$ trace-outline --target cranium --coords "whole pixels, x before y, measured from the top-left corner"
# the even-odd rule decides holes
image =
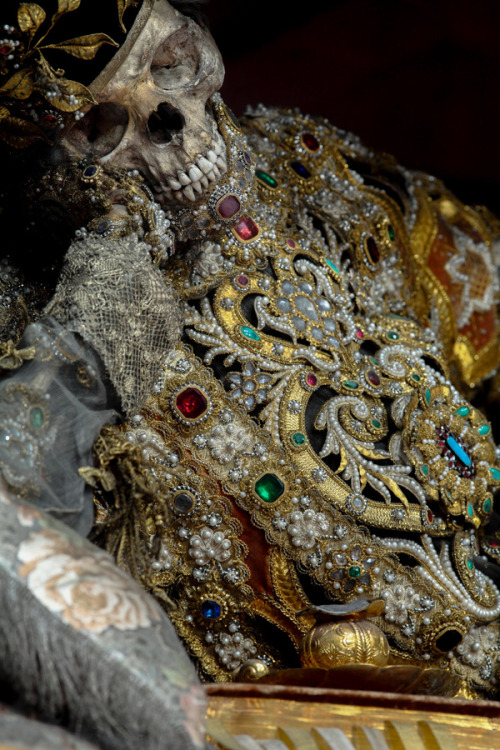
[[[148,181],[159,202],[193,201],[226,170],[226,149],[207,100],[221,87],[224,74],[222,59],[211,35],[194,21],[181,14],[165,0],[156,0],[148,18],[127,54],[123,55],[110,76],[106,69],[93,85],[94,95],[98,103],[78,121],[62,143],[74,158],[92,154],[114,167],[140,171]],[[145,6],[150,6],[153,0],[146,0]]]

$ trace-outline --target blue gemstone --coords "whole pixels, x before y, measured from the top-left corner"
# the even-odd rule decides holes
[[[221,613],[221,609],[220,605],[216,602],[211,600],[207,600],[202,603],[201,609],[202,614],[205,618],[212,619],[218,619]]]
[[[304,179],[308,179],[311,177],[311,173],[309,171],[304,165],[297,161],[291,162],[291,166],[297,175]]]
[[[449,436],[446,441],[449,447],[460,461],[466,466],[469,467],[471,466],[471,459],[453,437]]]

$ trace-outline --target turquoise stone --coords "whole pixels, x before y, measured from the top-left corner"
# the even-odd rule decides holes
[[[464,406],[462,407],[460,407],[454,414],[462,417],[465,417],[469,415],[470,411],[470,409],[468,407]]]
[[[29,416],[30,424],[33,429],[39,429],[43,426],[44,420],[44,415],[43,410],[39,407],[34,407],[30,409]]]
[[[473,517],[474,515],[474,508],[471,502],[469,502],[467,506],[467,512],[470,517]]]
[[[471,460],[467,453],[463,449],[452,436],[448,436],[446,440],[447,444],[459,460],[467,467],[471,466]]]
[[[255,484],[255,492],[262,501],[268,503],[274,503],[283,493],[285,488],[283,483],[276,475],[269,473],[260,477]]]
[[[411,377],[415,382],[419,382],[420,380],[420,376],[414,373]]]
[[[473,558],[468,558],[466,564],[468,569],[471,571],[474,569],[474,563],[472,559]]]
[[[393,331],[389,331],[387,335],[390,340],[398,340],[399,338],[399,334]]]
[[[429,466],[425,464],[424,464],[420,466],[420,469],[422,473],[424,476],[428,476],[429,472]]]
[[[490,467],[490,472],[492,476],[493,479],[497,481],[500,481],[500,470],[497,469],[493,467]]]
[[[337,268],[333,263],[333,262],[328,259],[326,259],[327,264],[333,269],[335,273],[340,274],[339,270]]]
[[[394,241],[395,237],[395,233],[393,228],[392,225],[389,224],[387,227],[387,232],[390,240],[393,241]]]
[[[429,403],[430,405],[431,398],[431,394],[430,389],[427,389],[425,392],[425,399],[428,405]]]
[[[488,435],[490,431],[490,426],[486,424],[483,425],[478,428],[478,433],[482,436]]]
[[[492,500],[491,498],[487,498],[484,502],[483,507],[483,511],[488,514],[489,513],[491,512],[492,508]]]
[[[252,340],[259,341],[261,340],[260,337],[257,332],[253,329],[245,326],[240,329],[242,334],[247,338]]]
[[[373,421],[372,419],[372,425],[377,429],[381,427],[381,422],[378,420],[374,419]]]
[[[304,444],[306,440],[306,438],[304,434],[300,432],[298,432],[293,434],[292,439],[293,443],[298,446],[300,446]]]
[[[347,381],[342,384],[345,386],[345,387],[351,390],[356,390],[359,386],[359,384],[355,381]]]

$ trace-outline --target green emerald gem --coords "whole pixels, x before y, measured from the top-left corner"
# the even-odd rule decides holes
[[[469,415],[470,411],[470,409],[468,407],[464,406],[462,407],[460,407],[454,414],[462,417],[465,417]]]
[[[378,420],[374,419],[373,421],[372,419],[372,425],[377,429],[381,427],[381,422]]]
[[[33,429],[39,429],[43,426],[44,420],[44,415],[43,410],[39,407],[34,407],[30,409],[29,416],[29,420],[30,424]]]
[[[262,501],[268,503],[274,503],[283,493],[285,488],[283,483],[276,475],[268,473],[260,477],[255,484],[255,492]]]
[[[422,473],[424,476],[428,476],[429,472],[429,466],[425,464],[424,464],[420,466],[420,469]]]
[[[478,428],[478,433],[482,436],[489,434],[490,430],[490,426],[486,424],[483,425]]]
[[[239,130],[241,130],[241,127],[239,121],[235,115],[229,107],[225,106],[226,113],[234,127]]]
[[[370,356],[369,358],[370,362],[374,365],[378,365],[379,364],[378,360],[374,357]]]
[[[300,432],[298,432],[293,434],[292,439],[293,443],[298,446],[300,446],[304,444],[306,440],[306,438],[304,434]]]
[[[470,501],[467,505],[467,512],[470,517],[473,517],[474,515],[474,508],[471,502]]]
[[[390,240],[393,241],[394,241],[395,237],[395,233],[393,228],[391,224],[390,223],[387,227],[387,232]]]
[[[361,575],[361,570],[359,566],[353,566],[349,568],[348,573],[349,577],[353,578],[357,578]]]
[[[489,513],[491,512],[492,508],[492,500],[491,498],[487,498],[484,502],[483,507],[484,512],[488,514]]]
[[[415,382],[419,382],[420,380],[420,376],[414,373],[411,377]]]
[[[347,381],[342,384],[349,389],[354,390],[356,390],[359,386],[359,384],[355,381]]]
[[[431,394],[430,389],[426,389],[425,394],[425,399],[428,405],[429,403],[430,405],[431,398]]]
[[[244,326],[240,329],[242,334],[247,338],[252,340],[259,341],[261,340],[260,337],[256,331],[249,327]]]
[[[493,479],[497,481],[500,481],[500,471],[497,469],[493,467],[490,467],[489,469]]]
[[[339,270],[338,269],[334,264],[333,262],[328,259],[326,259],[327,264],[333,269],[335,273],[340,274]]]
[[[466,564],[468,569],[471,571],[474,569],[474,563],[472,558],[468,558]]]
[[[272,177],[272,176],[261,170],[255,170],[255,174],[258,180],[266,186],[275,189],[278,185],[278,181]]]
[[[387,335],[390,340],[398,340],[399,338],[399,334],[393,331],[389,331]]]

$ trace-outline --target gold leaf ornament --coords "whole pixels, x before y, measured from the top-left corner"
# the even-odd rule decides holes
[[[54,15],[52,19],[52,27],[60,17],[66,13],[71,12],[79,8],[81,0],[58,0],[58,10]]]
[[[95,101],[90,91],[82,84],[76,81],[72,81],[62,78],[56,80],[57,87],[60,93],[54,96],[46,95],[51,92],[40,92],[45,96],[52,106],[62,112],[72,113],[95,103]]]
[[[106,34],[102,33],[97,33],[83,36],[67,40],[67,41],[43,46],[45,49],[52,48],[65,52],[77,58],[84,60],[88,60],[93,59],[98,51],[103,45],[108,44],[115,47],[120,46]]]
[[[33,3],[23,3],[19,6],[18,13],[18,24],[21,31],[28,32],[31,38],[32,38],[46,18],[46,13],[42,7]]]
[[[126,11],[130,7],[135,7],[137,4],[137,0],[118,0],[118,7],[119,19],[122,30],[126,33],[126,28],[123,22],[123,18]]]
[[[24,69],[17,71],[0,89],[0,95],[6,95],[13,98],[23,100],[29,98],[33,92],[34,88],[34,78],[33,71],[29,69]]]
[[[51,143],[43,131],[43,130],[33,123],[16,117],[8,117],[0,121],[0,137],[10,146],[17,148],[24,148],[41,141]]]

